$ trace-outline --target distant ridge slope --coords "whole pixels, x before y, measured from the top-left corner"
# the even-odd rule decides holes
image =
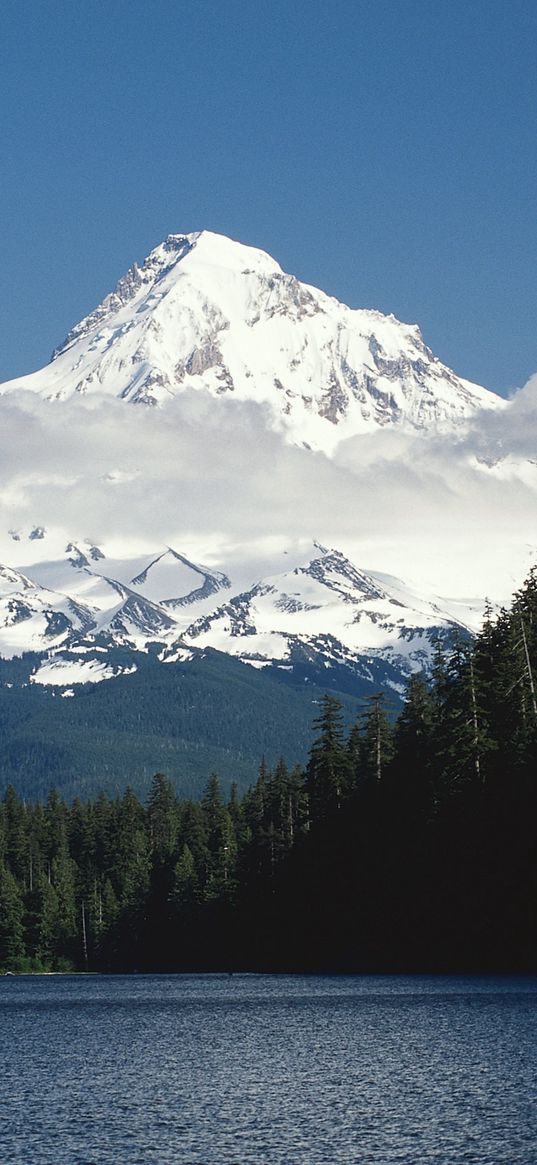
[[[390,663],[390,686],[399,688],[411,671],[428,666],[435,637],[451,635],[458,626],[466,632],[475,621],[475,611],[462,607],[456,613],[441,601],[416,595],[398,580],[363,572],[340,552],[315,544],[284,573],[262,579],[246,591],[233,592],[228,575],[195,564],[172,548],[135,557],[113,558],[100,547],[71,542],[63,549],[45,530],[39,540],[19,535],[15,551],[20,560],[26,551],[34,558],[21,569],[0,566],[0,658],[12,659],[28,652],[38,655],[29,682],[64,687],[79,683],[100,681],[137,667],[136,654],[155,645],[162,663],[184,662],[211,648],[259,668],[270,666],[286,670],[309,662],[317,668],[347,667],[372,676],[371,666]]]

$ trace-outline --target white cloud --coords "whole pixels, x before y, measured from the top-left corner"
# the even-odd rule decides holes
[[[501,413],[482,413],[462,440],[385,431],[343,442],[333,458],[288,445],[270,429],[262,406],[212,397],[200,391],[183,393],[161,409],[134,407],[118,400],[80,399],[49,403],[30,393],[0,398],[1,453],[0,514],[2,528],[61,527],[73,538],[112,539],[154,547],[167,542],[235,573],[244,583],[274,567],[285,550],[312,538],[348,550],[362,566],[398,573],[427,585],[506,598],[513,583],[519,583],[537,545],[536,479],[529,461],[537,457],[537,375]],[[10,542],[3,542],[5,558]]]

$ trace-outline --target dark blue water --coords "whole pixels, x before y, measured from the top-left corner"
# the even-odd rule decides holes
[[[406,977],[300,977],[236,976],[24,977],[0,979],[0,1165],[268,1165],[359,1163],[365,1165],[537,1165],[537,979]]]

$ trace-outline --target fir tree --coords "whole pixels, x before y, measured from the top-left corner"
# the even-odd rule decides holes
[[[6,970],[14,970],[25,955],[24,934],[24,907],[21,893],[15,877],[5,865],[1,863],[0,868],[0,967]]]
[[[422,674],[416,673],[410,677],[404,707],[397,721],[393,740],[394,754],[389,773],[389,777],[397,804],[407,815],[422,814],[428,816],[432,812],[434,803],[434,705],[429,685]]]
[[[170,859],[175,849],[178,821],[176,800],[173,788],[168,778],[161,773],[157,773],[153,778],[147,812],[150,834],[151,848],[155,861],[163,863]]]
[[[306,785],[308,794],[310,819],[313,825],[317,825],[325,821],[335,812],[339,811],[350,783],[351,768],[344,738],[344,730],[341,702],[331,694],[325,694],[322,700],[321,714],[313,724],[318,733],[311,747],[306,773]]]
[[[366,712],[362,714],[363,724],[361,735],[359,755],[359,772],[361,781],[380,783],[385,773],[386,767],[393,756],[393,731],[384,707],[385,697],[382,692],[367,698],[368,708]]]

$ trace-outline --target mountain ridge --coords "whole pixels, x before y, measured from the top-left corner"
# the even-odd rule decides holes
[[[345,660],[353,668],[361,658],[389,659],[403,682],[413,669],[428,668],[434,640],[459,628],[468,633],[476,612],[465,610],[466,622],[438,602],[414,595],[398,580],[378,577],[355,566],[342,552],[315,543],[284,572],[258,581],[245,591],[235,591],[227,574],[197,565],[171,547],[133,559],[111,559],[101,547],[91,547],[90,558],[77,543],[69,542],[61,558],[47,558],[47,531],[38,541],[41,559],[21,570],[0,567],[0,656],[8,658],[32,651],[41,655],[29,682],[68,686],[82,682],[97,682],[119,673],[115,661],[118,651],[144,652],[157,645],[162,663],[183,662],[209,647],[256,667],[290,668],[297,657],[328,668]]]

